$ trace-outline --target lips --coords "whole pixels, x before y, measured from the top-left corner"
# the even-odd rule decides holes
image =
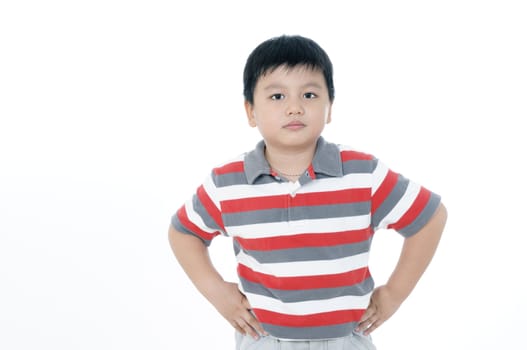
[[[291,122],[285,125],[284,128],[289,129],[296,130],[302,128],[306,126],[305,124],[299,121],[291,121]]]

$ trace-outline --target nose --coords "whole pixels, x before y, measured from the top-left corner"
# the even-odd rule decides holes
[[[294,98],[290,98],[288,102],[286,110],[286,115],[289,116],[294,116],[303,115],[304,111],[304,109],[301,102],[297,99]]]

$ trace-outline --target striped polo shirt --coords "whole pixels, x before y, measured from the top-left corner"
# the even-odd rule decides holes
[[[373,234],[377,229],[393,229],[407,237],[419,231],[432,216],[439,204],[440,197],[388,168],[373,156],[352,150],[348,147],[327,142],[320,136],[311,166],[295,183],[282,179],[270,167],[264,155],[265,144],[262,140],[254,150],[215,168],[198,189],[192,199],[183,205],[172,218],[172,225],[179,231],[197,236],[207,245],[219,234],[232,237],[241,289],[248,299],[258,320],[269,334],[280,339],[301,340],[337,338],[349,335],[356,326],[368,305],[374,284],[368,268],[369,251]]]

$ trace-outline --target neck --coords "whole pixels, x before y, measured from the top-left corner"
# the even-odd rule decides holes
[[[316,145],[313,145],[310,149],[306,149],[301,151],[294,151],[286,152],[277,150],[272,147],[266,147],[265,154],[266,158],[272,169],[276,171],[291,180],[296,181],[300,175],[309,167],[313,159]]]

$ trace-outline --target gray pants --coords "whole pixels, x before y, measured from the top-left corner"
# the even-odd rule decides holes
[[[254,340],[252,337],[243,335],[236,331],[236,350],[376,350],[376,348],[372,342],[370,336],[366,336],[356,333],[346,337],[328,340],[306,341],[286,341],[277,339],[270,336],[262,337],[258,340]]]

